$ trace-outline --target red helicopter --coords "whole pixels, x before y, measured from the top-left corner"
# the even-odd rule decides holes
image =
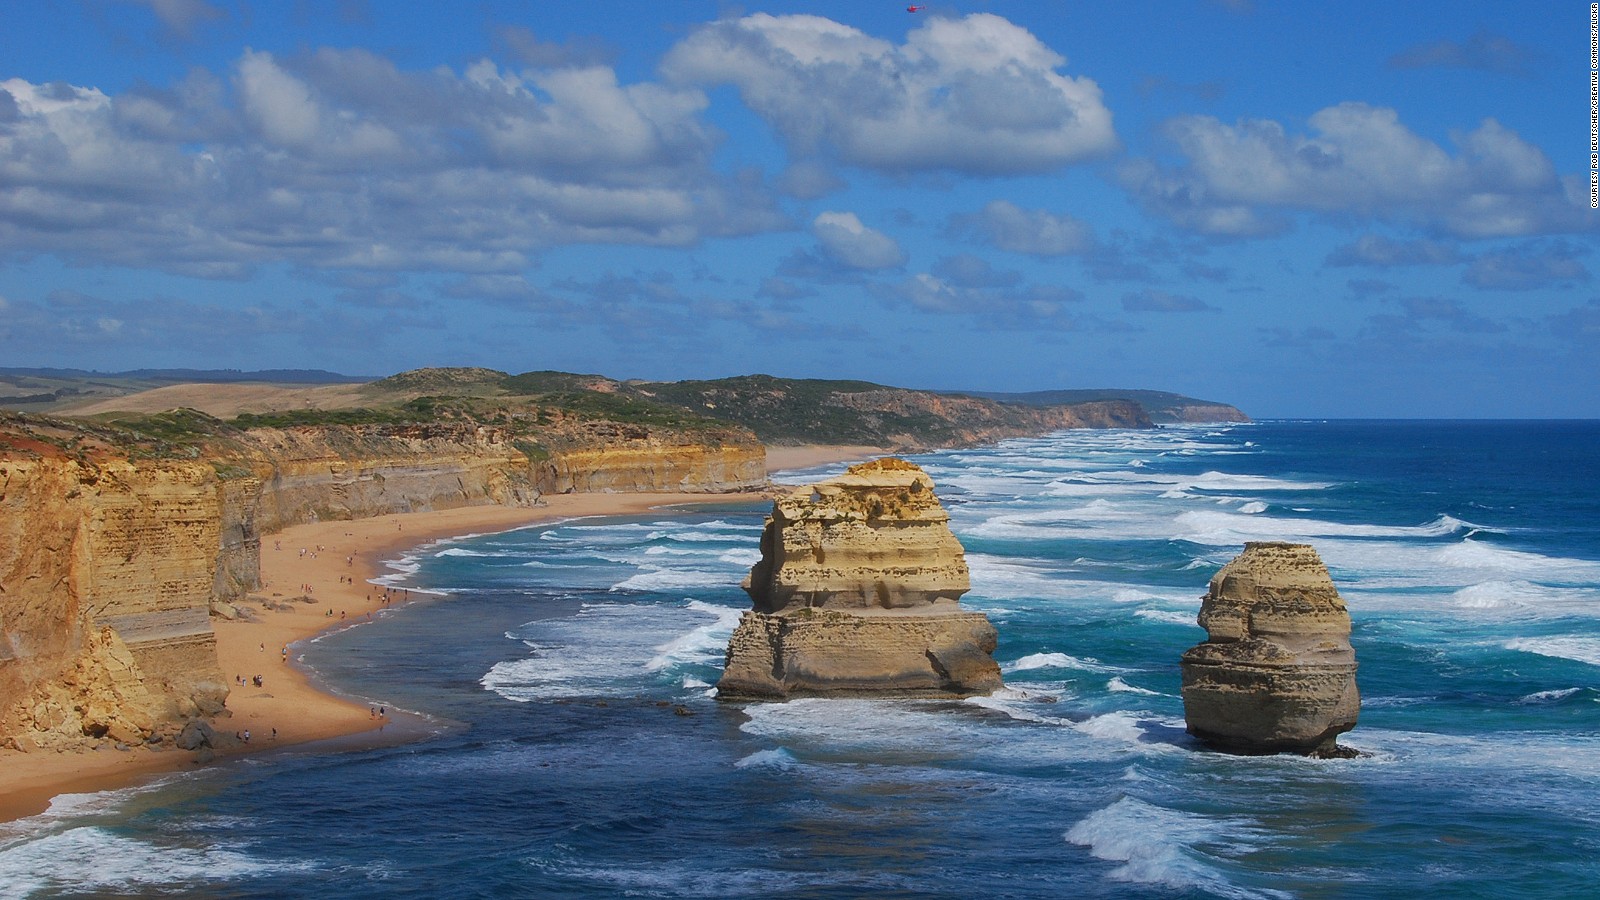
[[[911,5],[906,8],[907,13],[916,13],[921,11],[927,7],[924,5]]]

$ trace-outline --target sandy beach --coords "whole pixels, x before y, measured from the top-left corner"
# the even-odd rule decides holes
[[[356,746],[403,738],[380,734],[389,721],[374,714],[384,698],[370,698],[372,703],[341,697],[317,687],[295,663],[299,644],[324,632],[365,622],[386,607],[405,603],[411,595],[374,586],[372,580],[388,573],[383,564],[413,547],[456,536],[502,531],[563,518],[636,514],[656,507],[750,499],[751,494],[554,494],[536,508],[487,506],[304,524],[262,537],[260,595],[277,602],[307,595],[317,602],[285,604],[289,608],[255,611],[252,620],[213,619],[220,669],[232,684],[227,706],[233,715],[215,720],[216,729],[250,739],[218,758],[257,753],[369,732],[372,737]],[[65,753],[0,751],[0,822],[43,812],[54,795],[119,788],[153,776],[199,768],[193,752],[140,748],[124,751],[108,748]],[[805,446],[768,448],[769,472],[870,458],[883,452],[872,447]]]

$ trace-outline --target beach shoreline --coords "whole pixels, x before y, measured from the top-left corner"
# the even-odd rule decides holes
[[[746,493],[593,493],[546,496],[537,507],[478,506],[301,524],[261,537],[261,588],[252,595],[272,601],[279,609],[258,609],[250,619],[213,619],[219,666],[231,689],[227,704],[232,716],[212,720],[217,731],[234,734],[236,746],[220,748],[216,762],[293,747],[312,752],[326,742],[332,753],[414,739],[428,730],[407,726],[405,738],[386,732],[394,720],[379,697],[360,701],[319,683],[298,660],[301,646],[327,633],[375,620],[383,609],[414,600],[409,589],[386,589],[376,581],[394,572],[384,564],[422,546],[468,535],[501,532],[563,519],[640,514],[656,508],[758,500],[764,494]],[[157,777],[205,768],[194,753],[167,746],[165,750],[147,747],[49,752],[0,751],[0,823],[44,812],[57,795],[125,788]],[[861,446],[769,447],[767,473],[870,458],[885,451]]]

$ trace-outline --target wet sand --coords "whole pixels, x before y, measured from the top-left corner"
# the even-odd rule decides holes
[[[220,758],[342,738],[330,751],[385,743],[419,733],[417,727],[397,728],[375,711],[382,698],[366,701],[340,696],[313,682],[296,663],[298,644],[325,632],[363,622],[386,606],[404,604],[411,596],[398,590],[386,594],[370,581],[388,573],[383,564],[411,548],[445,538],[501,531],[564,518],[637,514],[656,507],[752,499],[752,494],[556,494],[536,508],[476,507],[299,525],[262,538],[261,563],[262,588],[255,594],[278,603],[307,595],[314,603],[292,602],[286,610],[266,610],[249,601],[239,604],[256,608],[252,621],[214,618],[219,666],[232,688],[226,704],[233,715],[213,721],[218,732],[249,733],[249,743],[222,751]],[[0,751],[0,822],[42,812],[57,794],[105,790],[128,786],[154,775],[198,769],[195,752],[143,748],[121,751],[107,748],[63,753]],[[805,446],[769,448],[768,472],[871,458],[882,452],[872,447]]]

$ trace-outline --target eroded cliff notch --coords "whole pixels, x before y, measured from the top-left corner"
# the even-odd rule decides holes
[[[1252,542],[1212,578],[1198,618],[1209,639],[1185,652],[1181,660],[1182,692],[1188,731],[1218,750],[1251,754],[1290,752],[1321,756],[1354,755],[1338,746],[1335,738],[1355,726],[1359,709],[1355,656],[1349,640],[1350,616],[1324,564],[1310,545],[1275,542]]]
[[[917,465],[889,457],[851,467],[844,475],[797,490],[776,501],[761,538],[762,556],[742,585],[754,601],[731,640],[718,697],[731,699],[829,695],[960,696],[990,693],[1001,686],[1000,672],[992,657],[998,635],[984,615],[961,609],[958,599],[971,588],[962,546],[948,527],[948,515],[935,496],[932,481]]]

